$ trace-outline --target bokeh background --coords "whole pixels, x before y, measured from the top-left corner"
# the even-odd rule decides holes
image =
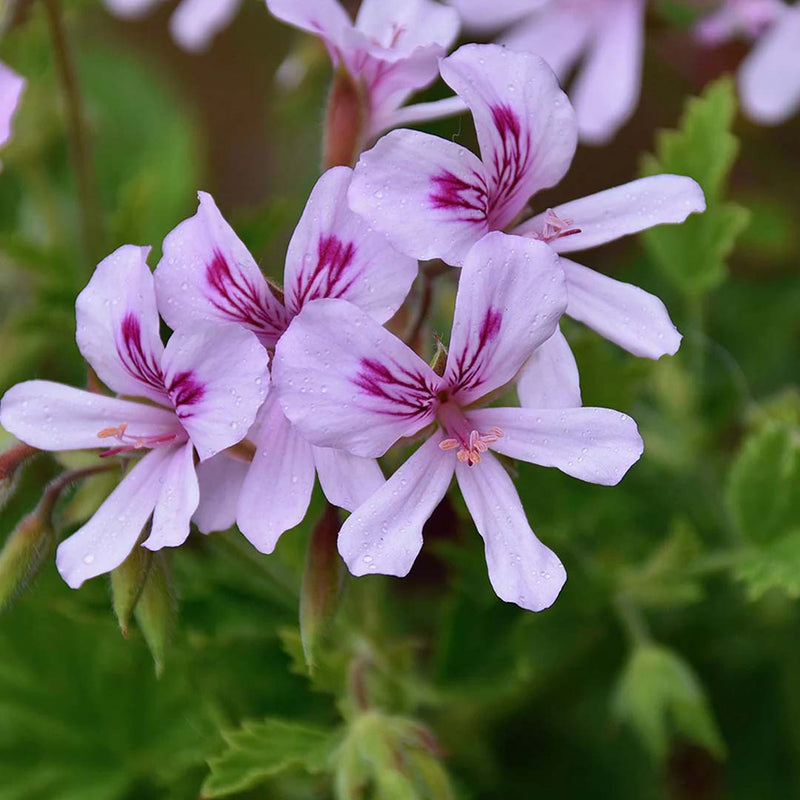
[[[533,528],[563,559],[570,578],[556,606],[538,616],[500,602],[488,586],[481,543],[457,496],[445,500],[426,528],[426,548],[408,579],[349,579],[339,615],[313,676],[306,672],[299,643],[297,609],[308,534],[322,507],[317,496],[307,522],[284,536],[274,557],[261,556],[235,532],[192,538],[171,560],[174,629],[159,678],[140,629],[121,637],[104,577],[74,593],[60,581],[51,562],[0,619],[0,800],[188,800],[202,795],[285,800],[345,797],[513,800],[542,796],[630,800],[800,797],[800,391],[800,117],[776,129],[757,128],[737,114],[730,80],[745,44],[701,52],[691,41],[686,8],[663,1],[650,14],[642,100],[635,117],[607,148],[580,148],[567,180],[536,202],[542,208],[634,179],[650,169],[685,171],[705,183],[722,233],[708,225],[626,240],[592,253],[590,265],[661,295],[686,339],[678,356],[655,362],[637,360],[575,324],[565,328],[579,359],[585,404],[615,407],[637,418],[646,443],[645,456],[617,489],[592,486],[522,463],[516,480]],[[140,21],[119,21],[91,0],[63,0],[63,20],[84,107],[93,170],[91,230],[82,234],[64,99],[43,1],[18,4],[0,45],[0,56],[29,79],[0,177],[0,390],[34,376],[85,386],[87,372],[74,343],[74,300],[100,257],[123,243],[152,244],[154,266],[165,234],[195,210],[197,189],[209,190],[269,276],[280,279],[286,245],[320,169],[320,139],[330,67],[322,47],[271,19],[260,0],[245,0],[240,15],[203,55],[185,54],[168,37],[169,1]],[[0,539],[10,533],[64,464],[45,456],[32,463],[0,516]],[[59,514],[66,532],[75,527],[107,488],[99,478],[72,495]],[[446,275],[436,285],[437,314],[424,335],[447,331],[455,281]],[[468,117],[427,128],[474,145]],[[312,759],[314,737],[331,734],[342,744],[329,761]],[[708,92],[683,121],[687,99]],[[677,145],[658,131],[681,128]]]

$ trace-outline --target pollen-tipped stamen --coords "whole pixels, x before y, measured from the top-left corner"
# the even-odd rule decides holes
[[[442,441],[439,445],[440,449],[446,451],[458,448],[457,457],[460,462],[473,466],[480,463],[482,454],[488,451],[489,446],[504,436],[504,432],[498,427],[494,427],[484,434],[474,429],[470,432],[468,441],[464,442],[455,438],[449,438]]]
[[[128,423],[124,422],[117,426],[106,428],[98,432],[97,436],[101,439],[116,439],[121,445],[109,449],[99,454],[101,458],[105,458],[140,449],[150,449],[173,442],[178,437],[176,433],[155,435],[133,436],[127,433]]]

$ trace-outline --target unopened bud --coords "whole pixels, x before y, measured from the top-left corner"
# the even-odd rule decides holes
[[[20,443],[0,454],[0,510],[4,507],[15,491],[21,469],[27,461],[41,451],[24,443]]]
[[[177,600],[167,555],[163,550],[152,554],[150,567],[134,610],[136,620],[143,634],[154,660],[156,674],[159,678],[163,672],[167,647],[173,631],[177,614]]]
[[[329,96],[326,116],[323,159],[325,170],[337,166],[353,166],[362,148],[364,141],[364,132],[368,114],[364,93],[345,68],[341,66],[335,73]]]
[[[22,519],[7,540],[0,554],[0,611],[5,610],[24,590],[37,575],[46,558],[51,554],[55,547],[56,537],[51,520],[51,507],[43,500],[37,508]]]
[[[338,509],[328,502],[322,516],[314,526],[308,548],[300,602],[300,628],[304,655],[309,671],[314,671],[317,649],[328,631],[338,609],[344,574],[343,564],[337,550],[337,538],[340,525]]]
[[[268,287],[273,296],[283,305],[285,304],[285,296],[283,288],[274,280],[268,277],[266,279]]]
[[[142,537],[122,564],[111,572],[111,584],[113,608],[124,637],[128,636],[130,620],[141,596],[151,570],[153,556],[153,552],[141,546]]]

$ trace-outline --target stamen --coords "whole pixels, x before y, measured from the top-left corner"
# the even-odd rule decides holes
[[[115,439],[121,444],[99,454],[100,458],[105,458],[140,449],[150,449],[173,442],[177,437],[178,433],[169,433],[157,435],[134,436],[127,434],[128,423],[124,422],[117,426],[103,429],[97,433],[98,439]]]
[[[550,243],[558,239],[581,233],[581,228],[571,228],[574,222],[572,219],[559,217],[552,209],[547,209],[544,216],[544,220],[542,231],[535,237],[546,243]]]
[[[460,462],[467,464],[471,467],[480,463],[482,454],[488,452],[489,446],[504,436],[504,432],[498,427],[492,427],[487,433],[481,433],[475,429],[471,431],[467,442],[454,438],[444,439],[439,445],[440,449],[447,451],[458,448],[457,457]]]

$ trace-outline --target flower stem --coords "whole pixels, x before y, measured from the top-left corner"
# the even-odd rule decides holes
[[[99,224],[100,218],[96,194],[96,183],[85,114],[72,52],[67,38],[60,0],[43,0],[53,49],[55,62],[65,102],[67,118],[67,133],[77,186],[81,221],[81,236],[84,255],[90,265],[94,265],[101,255],[102,236]]]

